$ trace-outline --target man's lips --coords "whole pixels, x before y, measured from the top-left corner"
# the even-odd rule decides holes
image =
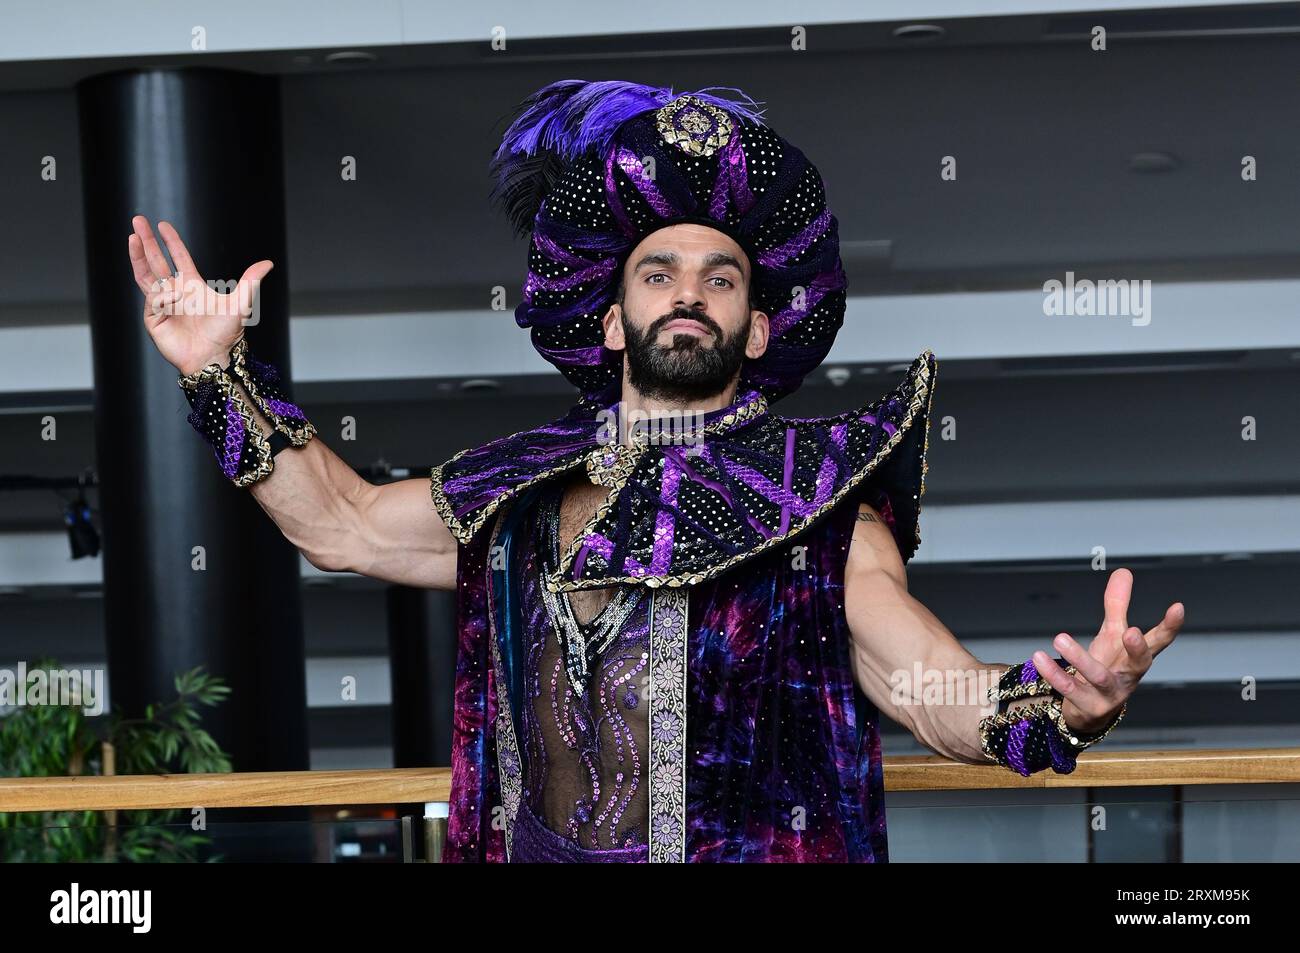
[[[699,336],[713,337],[713,331],[702,323],[693,319],[682,318],[672,320],[665,325],[663,331],[679,333],[683,332],[694,333]]]

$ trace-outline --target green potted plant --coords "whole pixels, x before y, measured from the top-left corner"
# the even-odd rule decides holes
[[[216,706],[231,691],[222,679],[206,674],[201,666],[175,676],[176,699],[147,706],[144,718],[128,719],[116,709],[96,727],[77,705],[34,705],[16,708],[0,720],[0,777],[37,777],[116,774],[222,773],[231,771],[230,759],[200,725],[199,705]],[[119,861],[134,862],[196,861],[200,850],[212,843],[209,837],[189,829],[179,809],[157,811],[109,811],[0,813],[0,862],[36,862]],[[34,668],[57,669],[57,662],[43,658]]]

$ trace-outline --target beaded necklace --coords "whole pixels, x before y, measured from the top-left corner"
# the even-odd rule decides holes
[[[541,594],[550,622],[560,641],[570,684],[579,696],[585,695],[588,680],[598,658],[608,650],[644,596],[644,588],[639,586],[621,586],[607,605],[590,622],[583,624],[576,619],[568,592],[553,593],[543,584]],[[545,573],[549,575],[558,569],[561,556],[560,531],[561,492],[554,492],[546,495],[539,504],[543,536],[541,549]]]

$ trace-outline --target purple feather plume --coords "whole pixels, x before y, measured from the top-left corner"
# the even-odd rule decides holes
[[[570,161],[590,152],[604,152],[619,127],[628,120],[657,109],[680,96],[669,87],[657,87],[624,81],[561,80],[543,87],[521,102],[490,164],[490,175],[494,182],[492,201],[502,207],[518,234],[527,234],[546,194]],[[734,87],[708,87],[691,94],[734,115],[764,126],[762,111],[754,100]],[[737,92],[744,101],[737,101],[708,93],[713,89]]]

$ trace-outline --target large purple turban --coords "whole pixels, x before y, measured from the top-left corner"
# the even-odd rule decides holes
[[[750,257],[755,306],[771,318],[770,344],[763,358],[747,362],[741,383],[775,400],[795,390],[828,353],[844,318],[847,283],[840,258],[837,221],[827,208],[821,176],[800,151],[765,125],[752,99],[739,103],[704,92],[674,94],[671,89],[619,81],[562,80],[540,89],[520,104],[492,162],[493,194],[520,234],[531,233],[528,272],[516,318],[519,326],[530,328],[534,345],[590,401],[616,398],[623,354],[604,349],[601,319],[615,299],[622,269],[631,250],[647,235],[669,225],[686,222],[708,225],[732,237]]]

